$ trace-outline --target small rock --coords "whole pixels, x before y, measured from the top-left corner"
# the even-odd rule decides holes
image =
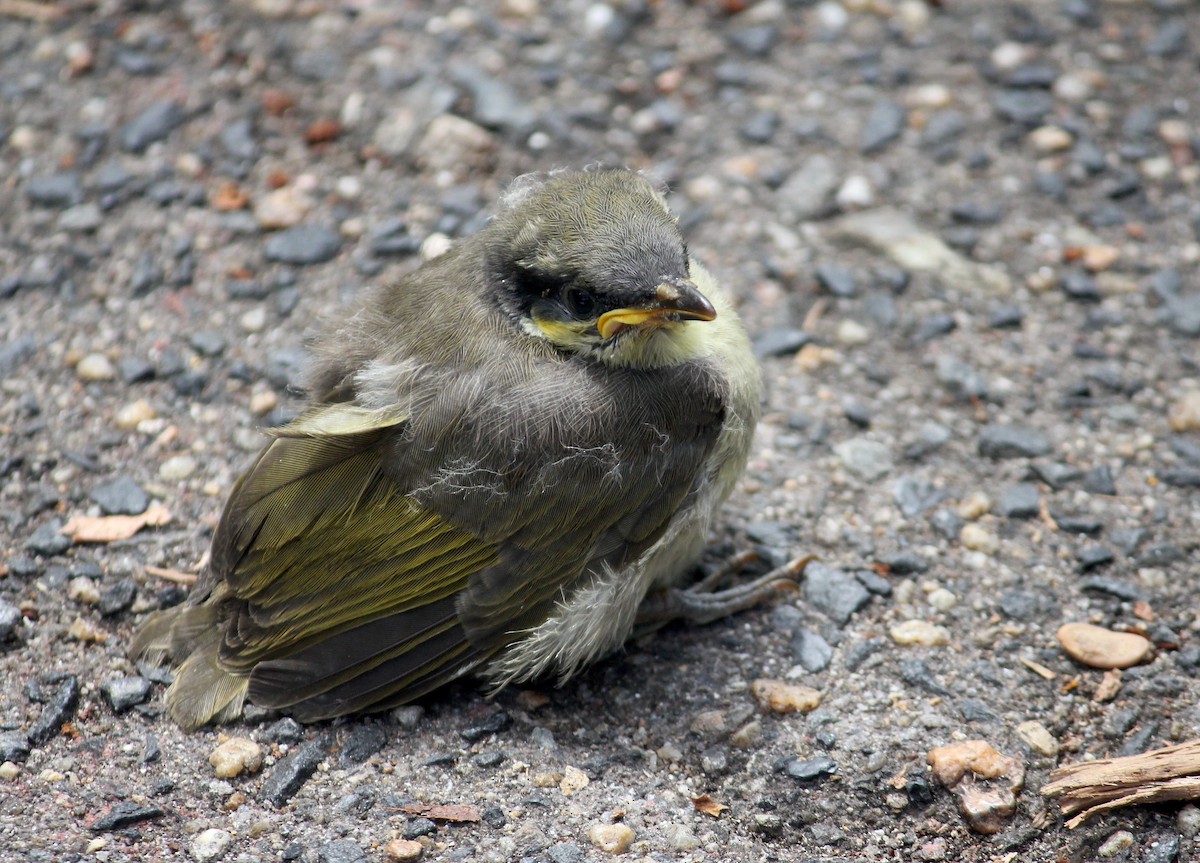
[[[318,863],[367,863],[367,857],[365,851],[356,843],[350,840],[334,840],[324,844],[317,849],[317,857]]]
[[[1056,126],[1042,126],[1029,133],[1027,140],[1038,154],[1047,154],[1062,151],[1070,148],[1074,143],[1074,136],[1066,130]]]
[[[149,696],[151,686],[150,681],[143,677],[137,676],[126,676],[107,681],[101,686],[101,692],[115,713],[122,713],[137,705],[146,701]]]
[[[991,556],[999,550],[1000,544],[999,538],[993,533],[977,523],[968,523],[963,526],[959,535],[959,541],[965,548]]]
[[[826,640],[816,633],[806,628],[801,627],[796,629],[793,635],[791,645],[793,659],[808,672],[815,673],[822,671],[829,666],[833,656],[833,649]]]
[[[218,778],[233,778],[244,773],[254,773],[261,769],[263,762],[263,751],[253,740],[242,737],[233,737],[221,743],[210,755],[208,760]]]
[[[884,149],[886,145],[897,139],[903,131],[907,120],[907,111],[901,104],[891,101],[880,101],[873,107],[860,136],[860,151],[864,154],[872,154]]]
[[[424,847],[419,841],[404,839],[392,839],[385,847],[385,853],[390,860],[401,861],[413,861],[419,859],[423,853]]]
[[[143,805],[130,800],[122,800],[113,805],[108,813],[96,820],[91,826],[92,831],[98,833],[119,830],[141,822],[162,817],[165,813],[162,807]]]
[[[195,472],[197,465],[196,459],[188,455],[177,455],[166,459],[159,467],[158,474],[161,479],[172,481],[178,481],[188,478]]]
[[[626,853],[636,836],[632,828],[622,823],[615,824],[595,824],[589,829],[588,836],[590,842],[599,849],[613,855]]]
[[[152,144],[165,138],[188,118],[182,105],[173,101],[161,100],[151,105],[122,128],[120,135],[122,147],[129,152],[142,153]]]
[[[1039,512],[1040,502],[1040,496],[1036,485],[1029,483],[1021,483],[1003,490],[997,500],[997,512],[1004,517],[1025,519],[1037,516]]]
[[[1170,406],[1168,412],[1168,422],[1172,430],[1179,433],[1200,430],[1200,389],[1188,389],[1179,396]]]
[[[838,169],[833,160],[822,154],[816,154],[808,157],[794,173],[790,175],[777,192],[777,199],[781,213],[788,222],[799,222],[817,219],[832,214],[832,198],[839,184]]]
[[[233,842],[233,836],[228,832],[214,827],[201,832],[194,837],[191,844],[191,855],[199,863],[221,860]]]
[[[950,634],[945,628],[919,620],[907,620],[892,627],[889,632],[891,638],[897,645],[906,646],[938,647],[948,645],[950,641]]]
[[[276,230],[296,227],[314,209],[316,203],[310,194],[294,185],[288,185],[272,191],[255,200],[253,207],[253,214],[260,227],[266,230]]]
[[[1091,667],[1107,669],[1118,668],[1127,668],[1142,662],[1152,653],[1153,645],[1149,640],[1135,633],[1115,632],[1095,625],[1083,623],[1068,623],[1058,628],[1057,637],[1065,652],[1077,661]]]
[[[1123,830],[1119,830],[1110,835],[1097,849],[1097,856],[1101,858],[1111,858],[1123,853],[1133,846],[1135,839],[1131,832]]]
[[[844,626],[855,612],[862,608],[870,599],[870,594],[861,583],[843,570],[818,562],[811,562],[806,569],[802,588],[806,602],[826,615],[839,626]]]
[[[818,265],[814,273],[819,285],[835,297],[846,298],[851,298],[857,295],[858,289],[857,280],[853,272],[840,264],[827,262]]]
[[[752,682],[751,691],[755,699],[764,710],[782,714],[797,712],[810,712],[820,705],[822,695],[819,691],[806,687],[787,683],[780,680],[761,678]]]
[[[847,469],[865,481],[872,482],[885,476],[893,467],[893,460],[889,449],[885,444],[862,437],[856,437],[841,443],[834,447],[835,454],[840,458]]]
[[[1041,431],[1028,428],[996,424],[991,424],[984,427],[979,436],[978,443],[978,450],[981,455],[994,459],[1025,458],[1034,458],[1049,454],[1052,448],[1050,441]]]
[[[143,513],[149,505],[149,495],[129,476],[121,476],[109,482],[95,486],[88,496],[100,506],[104,513],[110,515],[137,515]]]
[[[1018,736],[1029,745],[1032,750],[1045,757],[1053,758],[1057,756],[1060,748],[1058,742],[1046,727],[1041,723],[1035,720],[1029,720],[1018,725],[1016,729]]]
[[[106,355],[98,353],[92,353],[84,356],[77,364],[75,368],[76,373],[80,380],[87,382],[106,381],[114,380],[117,376],[116,369]]]
[[[959,796],[959,810],[972,829],[981,834],[994,834],[1000,832],[1016,810],[1016,795],[1024,786],[1024,766],[1016,759],[1002,755],[984,740],[970,740],[937,748],[928,753],[927,760],[936,781]]]
[[[313,224],[297,226],[273,235],[264,246],[264,253],[267,260],[294,265],[311,265],[326,262],[336,256],[341,246],[341,241],[337,233],[328,227]]]

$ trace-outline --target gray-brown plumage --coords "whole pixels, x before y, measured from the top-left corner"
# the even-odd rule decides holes
[[[271,442],[232,490],[212,543],[211,562],[185,607],[158,613],[140,631],[131,652],[183,662],[166,697],[171,716],[185,728],[235,718],[245,698],[307,721],[395,706],[473,670],[497,685],[550,673],[564,678],[625,640],[649,591],[675,589],[699,559],[710,523],[744,466],[760,400],[758,372],[740,323],[712,278],[691,258],[662,196],[642,177],[621,169],[525,176],[516,182],[490,226],[388,287],[370,292],[318,346],[311,382],[312,406]],[[741,590],[706,597],[675,591],[675,611],[709,619],[750,604],[786,575],[776,574]]]

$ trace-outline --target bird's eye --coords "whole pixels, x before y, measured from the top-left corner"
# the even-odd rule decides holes
[[[594,296],[589,292],[580,288],[570,287],[563,292],[562,301],[565,308],[574,316],[578,318],[585,318],[590,316],[595,309],[596,303]]]

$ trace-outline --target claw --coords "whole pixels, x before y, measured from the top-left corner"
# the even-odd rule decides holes
[[[700,623],[706,623],[752,607],[769,598],[779,589],[798,590],[797,582],[813,556],[798,558],[747,583],[719,591],[712,590],[723,579],[737,569],[758,558],[757,554],[749,552],[737,556],[687,589],[672,589],[647,597],[639,609],[638,626],[656,626],[673,619],[681,618]]]

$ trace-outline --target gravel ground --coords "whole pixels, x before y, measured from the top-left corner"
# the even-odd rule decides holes
[[[380,0],[53,4],[0,0],[0,818],[0,860],[280,860],[604,860],[606,842],[628,845],[623,860],[1200,860],[1200,809],[1179,804],[1115,811],[1071,831],[1038,791],[1056,764],[1144,750],[1199,736],[1196,531],[1200,521],[1200,291],[1196,283],[1200,12],[1188,0],[1023,2],[605,2],[391,3]],[[147,567],[195,572],[231,482],[263,442],[259,429],[295,415],[306,334],[359,288],[416,267],[420,248],[478,229],[506,181],[527,170],[598,162],[642,167],[667,181],[695,252],[733,291],[761,353],[771,395],[749,470],[713,537],[711,560],[753,547],[770,560],[811,551],[820,557],[799,595],[707,627],[671,626],[558,688],[506,692],[489,701],[467,683],[392,715],[312,727],[254,712],[240,725],[184,735],[161,716],[162,673],[130,664],[123,650],[143,613],[184,594]],[[924,765],[932,748],[980,738],[1027,768],[1015,815],[994,836],[974,833]],[[1067,621],[1143,633],[1157,648],[1118,680],[1067,657],[1055,633]],[[109,544],[71,544],[59,531],[68,518],[142,512],[164,506],[172,521]],[[764,677],[812,687],[824,698],[812,712],[781,714],[759,707],[751,684]],[[260,771],[218,778],[208,757],[228,735],[254,740],[266,761]],[[725,807],[716,818],[691,801],[704,794]]]

